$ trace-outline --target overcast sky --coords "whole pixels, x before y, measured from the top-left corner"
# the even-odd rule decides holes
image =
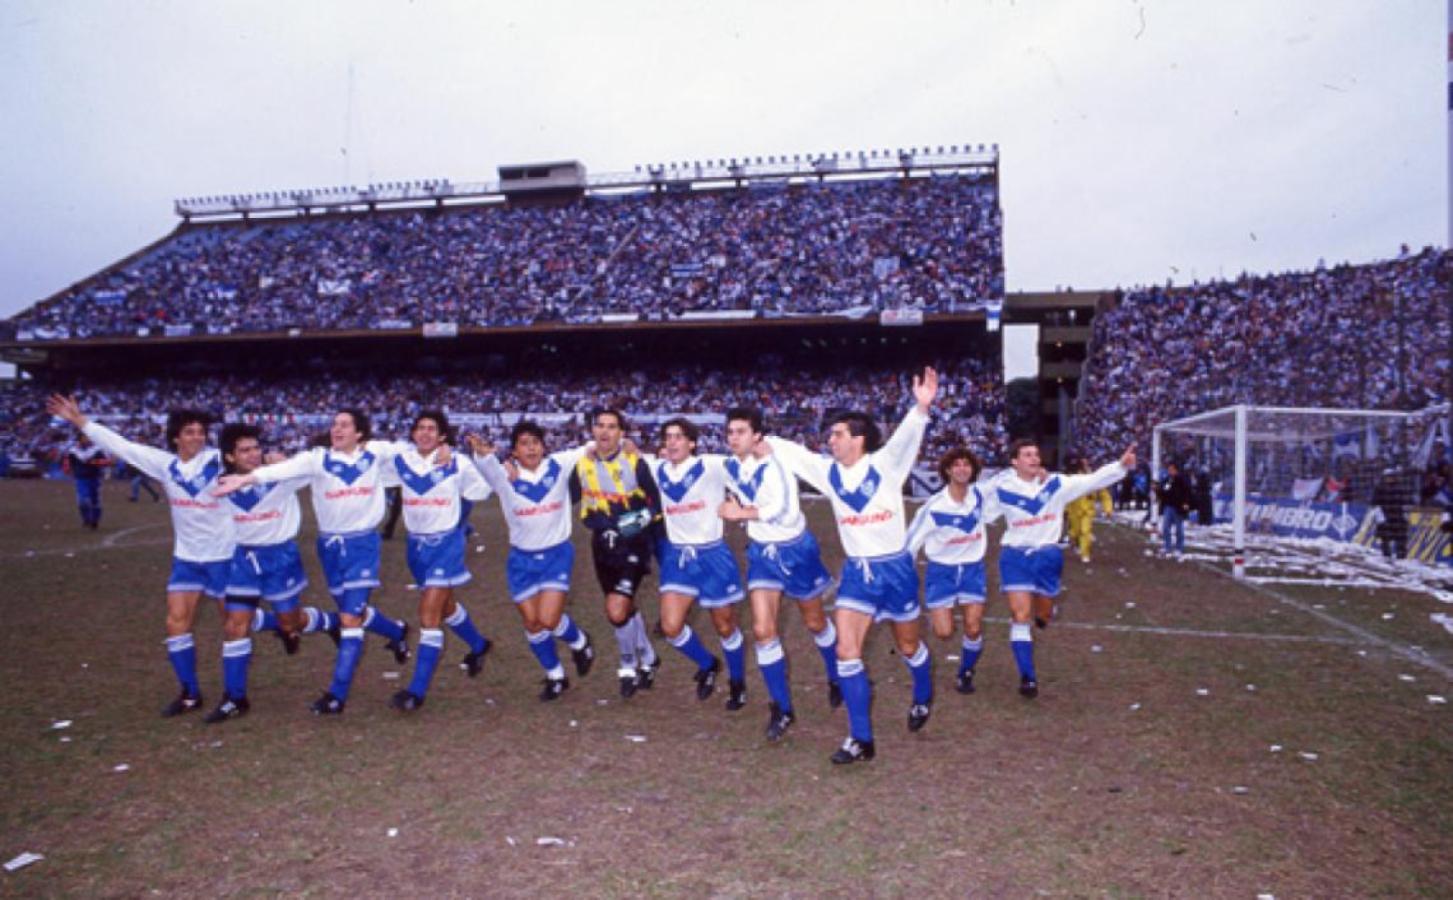
[[[0,315],[10,315],[170,231],[173,197],[440,177],[460,182],[494,179],[499,164],[574,157],[598,174],[655,161],[981,142],[1001,145],[1007,288],[1102,287],[1313,266],[1318,259],[1364,261],[1396,255],[1399,244],[1446,244],[1445,13],[1436,0],[968,0],[957,2],[550,2],[262,2],[9,0],[0,7],[0,119],[4,127]]]

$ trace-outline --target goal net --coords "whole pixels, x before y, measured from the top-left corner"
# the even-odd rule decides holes
[[[1404,559],[1434,564],[1449,561],[1448,535],[1442,528],[1443,510],[1421,506],[1422,473],[1448,450],[1448,408],[1447,404],[1415,412],[1237,405],[1190,416],[1154,427],[1151,469],[1160,479],[1170,461],[1189,477],[1215,515],[1212,527],[1196,530],[1196,552],[1229,561],[1236,576],[1260,580],[1326,582],[1329,578],[1350,576],[1376,587],[1381,572],[1393,577]]]

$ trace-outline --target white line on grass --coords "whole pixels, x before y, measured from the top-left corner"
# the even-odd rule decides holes
[[[1184,637],[1198,637],[1220,639],[1244,639],[1277,642],[1316,643],[1352,646],[1362,642],[1350,637],[1260,633],[1150,626],[1140,626],[1116,624],[1055,621],[1053,628],[1107,631],[1125,633],[1140,633]],[[985,617],[985,621],[998,624],[1008,624],[1011,620],[1007,618]]]

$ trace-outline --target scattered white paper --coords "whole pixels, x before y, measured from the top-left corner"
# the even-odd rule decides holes
[[[567,842],[563,839],[557,837],[547,836],[543,836],[536,839],[537,846],[566,846]]]
[[[1447,703],[1446,698],[1441,695],[1431,694],[1427,696],[1428,702],[1435,705],[1443,705]]]
[[[1141,709],[1141,705],[1139,702],[1130,704],[1129,709],[1131,711],[1137,711]]]
[[[1207,688],[1197,688],[1195,693],[1199,696],[1208,696],[1210,692]]]
[[[113,771],[118,773],[125,772],[130,770],[129,764],[122,763],[114,766]]]
[[[1383,613],[1381,617],[1383,621],[1389,621],[1395,619],[1395,614],[1390,612],[1386,613]]]
[[[1361,657],[1366,657],[1369,653],[1365,650],[1359,650],[1355,652]]]
[[[605,699],[599,699],[595,702],[600,706],[608,705],[609,700]]]
[[[386,671],[382,673],[383,680],[398,680],[400,677],[400,673],[395,671]]]
[[[399,833],[399,829],[396,827],[391,827],[386,832],[387,836],[391,838],[397,837]]]
[[[4,863],[4,869],[8,872],[13,872],[44,859],[43,855],[36,853],[27,851],[18,855]]]
[[[1132,609],[1136,607],[1136,602],[1132,601],[1127,601],[1125,604],[1125,608]]]
[[[71,720],[57,720],[52,723],[51,730],[60,730],[68,728],[73,724]]]
[[[66,558],[73,558],[75,554],[69,551],[64,554],[65,559]]]
[[[1273,744],[1269,746],[1269,751],[1273,753],[1280,753],[1283,749],[1282,745],[1277,744]]]
[[[60,743],[68,743],[72,742],[72,738],[69,736],[61,736],[59,740]]]
[[[578,727],[578,721],[573,719],[569,721],[569,726],[573,728]]]
[[[1257,685],[1250,683],[1245,684],[1245,690],[1249,692],[1255,692],[1257,689]]]
[[[1441,613],[1435,613],[1430,615],[1430,620],[1436,624],[1440,625],[1448,632],[1453,633],[1453,616]]]
[[[945,659],[949,661],[957,661],[961,658],[955,654],[946,654]]]
[[[517,842],[515,838],[511,836],[506,836],[506,841],[508,845],[512,847],[517,846]]]
[[[1092,653],[1101,653],[1103,650],[1102,646],[1097,644],[1098,645],[1092,645],[1091,650]]]
[[[1275,896],[1270,893],[1259,893],[1257,896],[1257,900],[1276,900]]]
[[[1310,761],[1315,761],[1319,759],[1319,754],[1314,752],[1302,751],[1298,754],[1305,760]]]
[[[628,734],[624,737],[629,741],[637,743],[642,743],[647,741],[647,737],[645,735],[635,734]]]
[[[1232,793],[1238,795],[1245,795],[1249,793],[1249,788],[1241,785],[1232,786]]]
[[[1407,674],[1403,673],[1398,675],[1398,678],[1401,682],[1408,683],[1414,682],[1416,680],[1414,676]]]

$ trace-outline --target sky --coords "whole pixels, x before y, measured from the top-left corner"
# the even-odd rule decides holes
[[[1399,246],[1447,243],[1446,13],[1436,0],[969,0],[929,3],[648,0],[538,3],[218,0],[9,0],[0,6],[0,209],[0,316],[8,316],[162,236],[177,224],[171,201],[179,197],[444,177],[457,183],[494,180],[500,164],[570,158],[601,174],[659,161],[996,142],[1001,152],[1006,278],[1008,290],[1087,289],[1278,271],[1396,256]]]

